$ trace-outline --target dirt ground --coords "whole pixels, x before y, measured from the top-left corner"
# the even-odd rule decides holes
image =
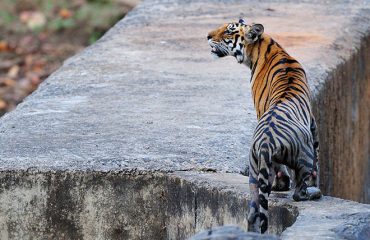
[[[115,23],[120,19],[137,4],[139,0],[15,0],[1,0],[0,5],[0,116],[13,109],[27,96],[35,90],[41,82],[60,66],[65,59],[73,55],[98,39]]]

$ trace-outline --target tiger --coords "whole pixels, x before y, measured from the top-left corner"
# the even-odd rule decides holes
[[[249,185],[251,197],[247,218],[248,222],[248,230],[263,233],[268,230],[268,198],[272,190],[277,191],[285,191],[290,189],[291,178],[288,171],[288,166],[294,176],[295,188],[293,195],[294,201],[299,201],[319,199],[322,194],[318,187],[319,145],[317,126],[311,107],[311,94],[308,84],[305,71],[300,63],[292,57],[270,36],[264,32],[264,25],[257,23],[247,24],[243,18],[237,22],[227,23],[208,33],[207,39],[213,55],[219,58],[227,56],[234,56],[238,63],[246,65],[251,71],[250,81],[253,100],[258,122],[254,134],[249,156]]]

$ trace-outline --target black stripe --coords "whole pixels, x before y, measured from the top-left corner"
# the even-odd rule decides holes
[[[270,53],[271,49],[271,48],[275,43],[275,42],[271,37],[270,42],[265,53],[265,59],[267,59],[267,55]]]
[[[268,182],[269,176],[269,174],[266,168],[262,168],[261,170],[260,168],[259,174],[261,174]],[[266,158],[265,159],[266,161]]]
[[[235,37],[231,51],[233,51],[234,47],[235,49],[238,41],[238,38],[241,36],[238,34],[236,34]]]
[[[260,58],[260,53],[261,43],[263,40],[263,38],[259,39],[258,43],[258,47],[257,60],[254,64],[251,70],[251,79],[252,81],[253,77],[258,61]],[[253,54],[254,47],[253,46],[252,53]]]
[[[268,201],[263,194],[259,194],[259,202],[260,206],[266,210],[268,210]]]

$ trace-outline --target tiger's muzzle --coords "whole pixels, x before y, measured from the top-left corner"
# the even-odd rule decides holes
[[[215,56],[220,57],[218,58],[224,57],[230,54],[229,53],[229,52],[225,46],[224,46],[220,43],[215,41],[208,37],[208,42],[211,48],[211,53]]]

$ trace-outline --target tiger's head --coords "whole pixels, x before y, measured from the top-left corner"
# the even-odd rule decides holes
[[[251,48],[256,41],[260,38],[264,31],[263,25],[257,24],[247,25],[243,19],[240,19],[239,22],[235,22],[226,24],[210,32],[207,37],[208,42],[212,49],[211,53],[217,57],[234,56],[239,63],[248,62],[249,59],[248,54]]]

